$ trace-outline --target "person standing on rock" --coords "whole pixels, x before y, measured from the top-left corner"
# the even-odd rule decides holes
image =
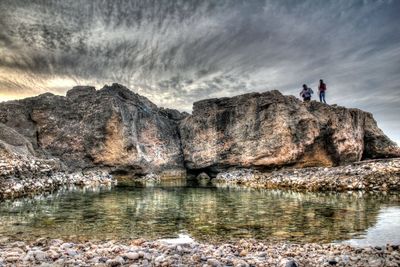
[[[303,99],[304,102],[307,102],[311,100],[311,95],[313,94],[313,90],[310,88],[305,84],[303,84],[303,89],[300,93],[300,95]]]
[[[318,88],[319,90],[319,96],[321,104],[323,101],[326,105],[325,97],[325,93],[327,88],[326,89],[326,84],[324,83],[322,79],[321,78],[320,83]]]

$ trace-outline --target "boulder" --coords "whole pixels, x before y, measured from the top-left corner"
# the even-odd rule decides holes
[[[285,166],[295,166],[299,167],[314,166],[335,166],[368,158],[387,157],[396,157],[400,155],[398,147],[378,128],[371,114],[360,110],[328,105],[313,101],[306,103],[302,102],[293,96],[284,96],[277,90],[261,93],[251,93],[229,98],[218,98],[199,101],[194,103],[192,114],[181,121],[179,126],[186,167],[190,170],[204,170],[208,172],[219,172],[233,167],[242,168],[255,168],[262,169]]]
[[[201,185],[207,185],[211,180],[211,179],[208,174],[204,173],[206,172],[202,172],[196,176],[196,181]]]
[[[143,174],[154,172],[165,173],[169,175],[181,175],[185,172],[178,130],[175,118],[179,118],[178,112],[173,111],[173,117],[160,111],[158,107],[146,98],[134,93],[124,86],[118,84],[114,84],[97,91],[93,87],[83,86],[75,87],[67,93],[67,97],[48,94],[16,101],[5,102],[0,104],[0,122],[13,129],[30,141],[34,150],[42,156],[49,156],[59,158],[71,170],[95,167],[110,167],[116,172],[125,172]]]

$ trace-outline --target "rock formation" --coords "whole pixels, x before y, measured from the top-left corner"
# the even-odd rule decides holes
[[[192,115],[185,118],[180,124],[181,138],[186,167],[190,170],[212,172],[217,173],[232,167],[262,169],[279,166],[295,166],[299,167],[314,166],[334,166],[369,158],[398,157],[400,153],[398,148],[378,127],[371,114],[360,110],[328,105],[313,101],[305,104],[293,96],[284,96],[278,91],[270,91],[263,93],[252,93],[228,98],[208,99],[194,103]]]
[[[0,103],[0,161],[6,165],[31,166],[30,162],[43,162],[58,171],[62,170],[75,171],[105,168],[113,172],[143,175],[154,174],[163,177],[183,177],[187,169],[196,174],[203,172],[212,175],[230,168],[252,168],[261,170],[273,167],[290,166],[302,167],[309,166],[334,166],[369,158],[396,157],[400,155],[398,147],[383,134],[370,114],[360,110],[328,105],[316,102],[304,103],[292,96],[284,96],[277,91],[241,95],[230,98],[210,99],[194,103],[193,114],[182,113],[176,110],[159,108],[147,99],[118,84],[98,89],[87,86],[78,86],[67,92],[66,98],[49,93],[21,100]],[[22,172],[16,167],[7,169],[16,176]]]
[[[165,109],[160,109],[146,98],[137,94],[118,84],[114,84],[97,91],[94,87],[78,86],[67,92],[67,97],[53,95],[49,93],[22,100],[0,103],[0,121],[4,130],[16,132],[7,135],[16,135],[16,140],[8,137],[6,141],[2,132],[0,139],[6,142],[10,140],[26,150],[26,152],[39,157],[60,159],[69,170],[76,170],[97,167],[109,167],[112,171],[145,174],[153,172],[166,176],[183,176],[185,172],[177,123],[181,119],[187,116],[175,110]]]

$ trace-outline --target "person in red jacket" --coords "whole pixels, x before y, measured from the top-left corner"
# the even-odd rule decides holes
[[[325,94],[325,93],[327,89],[326,84],[324,83],[322,79],[321,78],[320,83],[318,88],[319,90],[319,94],[320,102],[324,102],[326,105]]]

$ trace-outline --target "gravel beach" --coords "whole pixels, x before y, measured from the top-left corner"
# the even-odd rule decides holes
[[[142,239],[123,241],[89,241],[80,243],[68,242],[57,239],[39,239],[31,243],[16,241],[12,242],[4,238],[0,242],[0,266],[215,266],[281,266],[285,267],[306,266],[368,266],[372,267],[385,266],[400,266],[400,253],[399,246],[389,245],[382,247],[372,247],[356,248],[341,244],[292,244],[284,243],[272,244],[264,243],[254,240],[240,240],[232,243],[210,244],[192,242],[188,243],[156,241],[147,241]]]
[[[343,166],[326,168],[322,167],[298,168],[289,168],[268,172],[264,172],[248,169],[240,169],[219,173],[213,181],[218,185],[238,185],[246,187],[261,188],[287,188],[295,190],[320,191],[334,191],[339,192],[357,190],[370,191],[375,190],[379,191],[400,190],[400,158],[388,159],[368,161],[363,161]]]

